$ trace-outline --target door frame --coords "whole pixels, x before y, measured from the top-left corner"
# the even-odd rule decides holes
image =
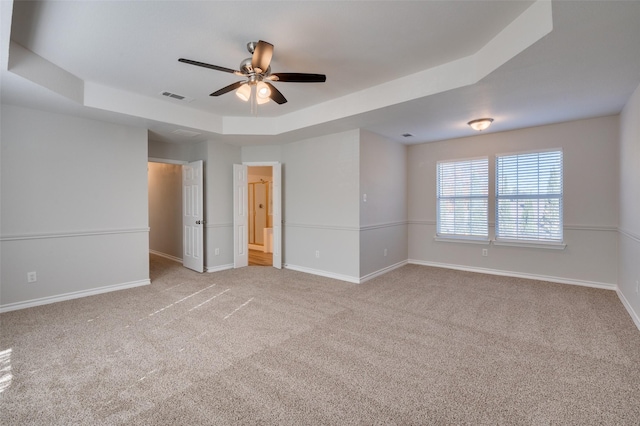
[[[163,158],[153,157],[148,157],[147,163],[153,162],[154,163],[161,163],[182,166],[189,165],[189,161],[177,160]],[[182,263],[185,259],[179,259],[171,257],[172,258],[166,257],[177,262]],[[182,239],[184,242],[184,228],[185,227],[181,226],[182,232]],[[180,207],[182,210],[182,196],[181,201]],[[150,169],[147,165],[147,171]],[[147,192],[147,198],[150,196]],[[148,187],[148,181],[147,183],[147,189]]]
[[[280,269],[282,268],[282,199],[282,188],[283,184],[282,179],[282,163],[277,161],[263,161],[261,162],[242,162],[241,165],[245,167],[255,167],[268,166],[272,168],[272,179],[276,182],[276,174],[274,171],[274,167],[279,166],[279,172],[277,178],[279,182],[279,188],[276,189],[274,184],[273,196],[274,208],[274,216],[278,215],[280,223],[276,224],[276,220],[274,217],[273,225],[274,238],[273,261],[273,267]],[[234,202],[234,217],[235,219],[238,204]],[[236,234],[236,225],[234,219],[234,235]],[[276,233],[280,234],[278,238],[275,237]],[[234,253],[234,264],[236,263]],[[278,205],[276,207],[276,201],[278,201]],[[248,251],[248,241],[247,243],[247,253]],[[235,193],[235,186],[234,188],[234,195]]]

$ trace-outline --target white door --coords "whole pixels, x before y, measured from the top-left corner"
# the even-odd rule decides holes
[[[203,239],[203,230],[204,226],[203,213],[203,161],[200,160],[183,166],[183,179],[182,183],[183,205],[183,265],[198,272],[204,272]]]
[[[248,187],[247,170],[247,165],[234,164],[233,171],[234,169],[233,186],[234,190],[233,194],[234,210],[234,268],[238,268],[248,266],[248,200],[247,191]]]
[[[281,164],[272,165],[273,192],[272,196],[273,206],[273,221],[272,225],[273,229],[273,267],[280,269],[282,268],[282,221],[281,198]]]

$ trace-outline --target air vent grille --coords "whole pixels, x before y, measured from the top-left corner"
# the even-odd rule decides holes
[[[190,138],[201,135],[201,133],[184,129],[177,129],[171,132],[172,133],[179,136],[188,137]]]
[[[194,100],[191,98],[168,91],[163,91],[159,93],[163,96],[182,101],[186,102],[190,102]]]

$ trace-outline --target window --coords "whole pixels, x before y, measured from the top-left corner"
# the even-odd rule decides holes
[[[563,154],[561,150],[496,156],[496,240],[502,239],[550,243],[562,243],[563,237]]]
[[[479,239],[488,239],[487,213],[488,209],[488,158],[482,158],[461,161],[437,162],[437,235],[443,237],[449,237]]]

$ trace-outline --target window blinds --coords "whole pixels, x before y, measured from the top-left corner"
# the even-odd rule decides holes
[[[437,236],[471,237],[488,238],[487,212],[488,198],[488,158],[449,162],[438,162],[437,167]]]
[[[506,239],[548,242],[562,242],[563,238],[562,210],[563,192],[563,160],[562,151],[543,152],[496,156],[496,239]]]

